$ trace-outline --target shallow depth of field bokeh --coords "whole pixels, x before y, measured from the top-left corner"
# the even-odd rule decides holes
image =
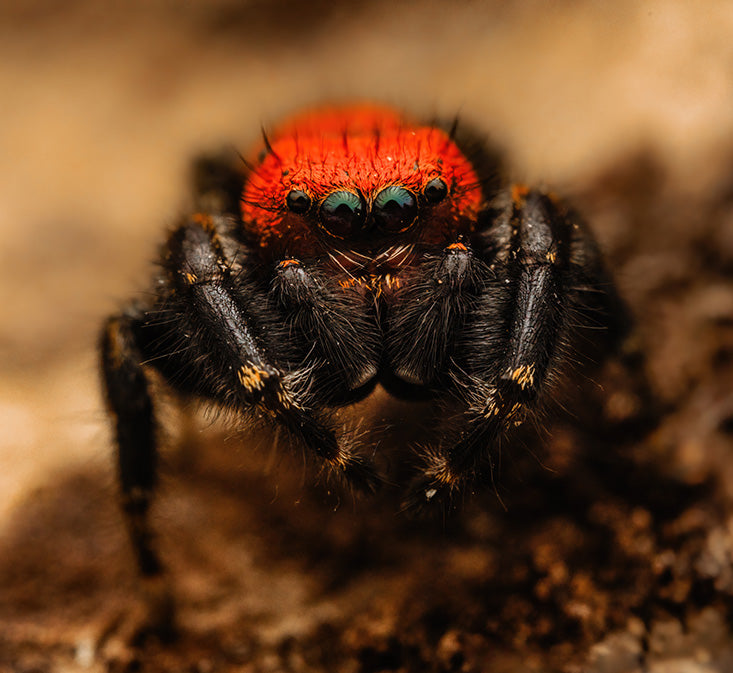
[[[102,3],[33,1],[0,7],[0,325],[0,670],[104,670],[108,662],[140,655],[144,670],[206,666],[224,670],[485,670],[558,670],[623,671],[688,662],[694,671],[732,670],[733,642],[726,621],[733,594],[733,434],[733,7],[730,3],[646,2],[434,2],[291,3],[283,0]],[[124,622],[134,607],[135,574],[116,508],[110,436],[98,388],[95,346],[100,320],[146,286],[158,242],[185,207],[188,163],[195,153],[231,142],[246,155],[265,127],[305,105],[354,99],[386,101],[424,118],[459,116],[503,147],[509,159],[511,177],[570,195],[585,212],[636,318],[650,384],[663,416],[656,429],[620,440],[630,483],[595,503],[587,492],[576,500],[589,510],[572,513],[572,498],[535,528],[526,523],[533,506],[553,508],[551,470],[547,498],[516,495],[522,480],[512,482],[507,514],[492,495],[454,526],[432,530],[394,515],[389,503],[354,503],[314,487],[299,462],[272,461],[265,448],[198,417],[179,447],[181,419],[171,409],[165,422],[171,436],[156,522],[182,598],[183,642],[175,647],[155,643],[135,656],[124,650]],[[572,456],[594,447],[593,433],[580,437],[566,418],[546,438],[549,467],[573,484]],[[584,536],[605,526],[610,547],[624,550],[622,566],[595,567]],[[415,412],[381,399],[363,412],[408,417]],[[678,510],[647,492],[662,483],[679,488]],[[527,552],[509,569],[501,559],[507,541]],[[607,405],[625,403],[610,373]]]

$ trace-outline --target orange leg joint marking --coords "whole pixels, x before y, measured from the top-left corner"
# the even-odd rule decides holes
[[[518,384],[523,389],[533,385],[534,383],[534,374],[535,368],[533,364],[528,365],[523,365],[518,367],[510,373],[510,378]]]
[[[270,375],[265,371],[249,365],[244,365],[237,371],[237,377],[240,383],[246,390],[250,392],[262,390],[265,385],[265,381]]]
[[[347,289],[351,288],[355,286],[365,286],[364,281],[360,278],[351,277],[338,281],[341,288]]]

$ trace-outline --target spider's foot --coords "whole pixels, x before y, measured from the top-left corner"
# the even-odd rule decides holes
[[[159,574],[148,577],[143,577],[141,595],[127,608],[107,625],[97,642],[98,650],[108,669],[114,671],[138,670],[140,651],[150,641],[172,642],[178,637],[178,631],[175,620],[175,607],[171,588],[166,578]]]
[[[371,461],[357,454],[341,449],[337,458],[328,462],[333,474],[338,476],[345,484],[356,492],[367,495],[375,494],[382,487],[382,480]]]
[[[172,588],[165,574],[160,573],[151,577],[143,578],[143,593],[147,614],[146,619],[141,623],[137,635],[139,642],[143,642],[149,637],[154,637],[165,642],[170,642],[176,639],[178,635],[178,630],[176,622],[176,607]]]
[[[431,471],[414,478],[408,489],[407,495],[403,501],[403,510],[409,514],[420,517],[444,515],[459,508],[463,491],[461,487],[463,483],[460,479],[446,480],[442,474],[436,474]]]

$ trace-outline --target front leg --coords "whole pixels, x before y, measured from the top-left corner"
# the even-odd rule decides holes
[[[173,232],[168,242],[165,263],[166,280],[171,290],[156,310],[148,314],[147,324],[151,330],[143,349],[153,365],[163,373],[174,388],[213,400],[245,415],[255,414],[286,430],[293,441],[304,447],[331,473],[358,489],[373,490],[376,485],[376,476],[367,461],[356,453],[348,441],[338,440],[314,380],[314,367],[308,362],[291,365],[293,353],[311,350],[312,343],[301,343],[271,306],[267,292],[261,292],[262,267],[249,259],[247,248],[227,239],[225,218],[197,215]],[[228,257],[224,248],[235,250]]]
[[[211,400],[243,414],[259,416],[285,430],[295,442],[305,447],[321,464],[356,488],[373,491],[378,482],[372,466],[346,441],[339,442],[306,365],[286,372],[263,347],[271,330],[280,335],[268,344],[288,351],[287,328],[267,313],[267,297],[261,297],[243,267],[247,264],[246,254],[231,259],[225,254],[224,219],[197,214],[173,231],[163,252],[163,272],[155,284],[159,299],[146,310],[133,310],[110,319],[105,326],[100,344],[104,389],[114,424],[124,511],[142,576],[151,577],[161,574],[161,564],[155,552],[148,520],[148,511],[156,480],[157,426],[150,372],[156,369],[176,392]]]
[[[480,295],[460,337],[453,368],[454,394],[465,406],[455,429],[447,432],[438,446],[428,450],[426,473],[414,483],[408,499],[409,506],[420,509],[433,500],[450,502],[454,494],[479,475],[485,460],[491,473],[498,458],[499,443],[506,432],[523,421],[542,404],[550,384],[565,356],[572,355],[570,345],[581,328],[607,329],[612,319],[606,309],[613,303],[606,298],[614,295],[604,276],[592,241],[583,226],[546,194],[514,187],[508,207],[487,234],[493,258],[491,266],[499,283],[487,287]]]

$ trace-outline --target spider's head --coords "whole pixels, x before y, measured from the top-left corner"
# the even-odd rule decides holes
[[[266,145],[243,190],[242,215],[244,226],[264,250],[270,250],[273,255],[319,255],[324,250],[353,250],[362,255],[375,255],[388,248],[408,243],[441,244],[473,229],[483,197],[480,183],[473,166],[446,132],[437,127],[409,123],[392,110],[379,107],[365,106],[322,110],[295,119],[280,129]]]

